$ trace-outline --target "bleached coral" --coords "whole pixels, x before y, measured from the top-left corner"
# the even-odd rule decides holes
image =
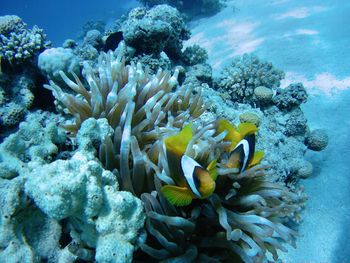
[[[33,113],[28,115],[26,121],[21,123],[17,132],[8,136],[0,146],[0,177],[10,179],[19,176],[23,171],[29,161],[38,160],[45,162],[51,159],[53,155],[58,153],[58,145],[63,144],[65,141],[66,136],[63,130],[56,127],[54,123],[45,124],[45,118],[52,119],[56,116],[43,116],[39,113]]]
[[[127,192],[119,192],[117,183],[115,177],[111,172],[103,170],[99,163],[94,160],[90,160],[78,151],[70,160],[58,160],[52,163],[41,166],[36,165],[28,171],[25,187],[25,191],[34,201],[37,206],[47,215],[51,218],[57,220],[67,219],[70,222],[72,234],[77,241],[81,240],[81,246],[96,247],[96,259],[99,262],[131,262],[133,251],[133,245],[140,229],[143,225],[144,218],[142,205],[140,201]],[[80,234],[80,229],[86,230]]]
[[[41,71],[49,78],[56,81],[62,80],[59,74],[59,71],[72,72],[79,75],[80,69],[80,61],[78,57],[74,53],[72,49],[64,48],[58,47],[60,48],[53,48],[47,49],[41,53],[38,58],[38,66]]]

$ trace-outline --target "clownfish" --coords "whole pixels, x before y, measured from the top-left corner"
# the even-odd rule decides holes
[[[255,136],[254,134],[250,134],[240,141],[238,143],[233,150],[229,155],[229,157],[227,165],[229,168],[237,168],[239,169],[239,173],[244,171],[248,166],[248,165],[251,161],[254,155],[255,149]]]
[[[229,168],[238,168],[238,174],[253,166],[259,163],[263,157],[264,153],[261,151],[255,151],[255,132],[257,131],[257,127],[251,123],[239,123],[238,129],[226,120],[222,119],[217,122],[217,134],[227,130],[227,134],[224,139],[225,140],[231,142],[231,143],[227,150],[229,154],[228,160],[226,166]]]
[[[204,199],[212,195],[215,189],[215,180],[217,176],[216,169],[216,160],[214,160],[209,164],[207,168],[202,167],[196,160],[185,154],[188,145],[193,136],[192,127],[190,124],[184,127],[178,134],[167,138],[164,141],[164,146],[167,159],[171,176],[173,179],[176,185],[166,185],[161,188],[161,191],[165,198],[172,204],[176,206],[185,206],[190,204],[193,199]]]

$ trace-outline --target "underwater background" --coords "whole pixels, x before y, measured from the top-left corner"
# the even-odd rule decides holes
[[[141,62],[153,69],[152,73],[156,73],[156,68],[160,66],[174,74],[176,65],[181,65],[183,69],[193,75],[182,76],[180,70],[179,83],[185,83],[191,82],[199,86],[206,82],[216,93],[210,89],[203,91],[204,102],[209,105],[209,111],[202,121],[209,122],[222,117],[238,125],[239,117],[230,117],[232,113],[238,116],[247,111],[252,112],[261,119],[255,124],[261,129],[261,133],[257,140],[258,149],[264,151],[267,159],[271,161],[274,167],[279,161],[283,168],[273,168],[277,175],[273,177],[274,181],[282,182],[293,191],[302,187],[304,193],[308,198],[301,212],[302,219],[298,226],[291,224],[291,228],[295,228],[298,232],[296,239],[296,248],[286,245],[288,252],[279,250],[279,259],[283,262],[350,262],[350,195],[349,150],[350,138],[349,134],[350,120],[350,32],[348,28],[350,21],[350,1],[312,0],[308,1],[286,0],[255,1],[245,0],[223,1],[219,7],[215,4],[222,1],[207,1],[214,4],[201,6],[203,1],[197,1],[191,5],[178,4],[179,1],[109,1],[105,0],[95,1],[66,1],[52,2],[37,0],[39,1],[3,1],[0,5],[0,16],[13,15],[19,16],[30,30],[36,24],[46,35],[46,41],[42,40],[42,45],[33,52],[28,60],[24,59],[13,60],[6,58],[5,53],[1,53],[1,69],[2,79],[0,83],[5,95],[4,102],[0,101],[0,106],[4,108],[0,115],[4,119],[12,101],[19,104],[15,92],[21,93],[20,89],[15,89],[11,85],[18,87],[17,77],[24,75],[26,79],[31,79],[33,88],[27,88],[33,92],[33,104],[25,109],[25,113],[21,113],[14,123],[4,125],[5,121],[0,126],[1,141],[5,143],[0,150],[0,173],[1,180],[0,191],[2,195],[0,201],[3,210],[2,215],[9,213],[15,221],[7,222],[7,218],[0,221],[0,228],[2,232],[0,240],[0,262],[39,262],[44,259],[50,262],[73,262],[78,259],[87,261],[110,262],[131,262],[133,257],[135,262],[142,262],[143,255],[138,252],[141,243],[145,241],[149,228],[143,226],[144,220],[149,220],[149,215],[143,215],[143,209],[151,209],[146,205],[142,208],[143,204],[133,196],[120,194],[118,190],[112,198],[131,200],[128,205],[132,207],[136,207],[133,213],[128,211],[121,215],[110,215],[114,222],[121,221],[129,231],[115,225],[115,229],[127,237],[121,248],[105,246],[105,253],[116,250],[117,256],[110,259],[101,252],[94,251],[96,246],[100,246],[95,235],[95,230],[91,230],[92,225],[99,231],[107,231],[109,236],[114,230],[101,230],[101,225],[110,224],[107,210],[100,214],[86,211],[80,213],[85,215],[71,220],[73,212],[80,211],[82,204],[88,203],[79,193],[76,202],[68,197],[82,191],[80,187],[62,186],[63,189],[53,190],[52,197],[69,188],[67,196],[63,195],[63,203],[66,197],[71,203],[68,209],[62,203],[57,209],[44,202],[40,192],[35,190],[45,179],[45,175],[40,170],[47,169],[48,173],[52,172],[52,179],[54,183],[42,186],[44,190],[60,183],[54,170],[62,168],[61,173],[69,173],[69,168],[73,171],[80,171],[77,166],[81,165],[81,170],[93,173],[97,171],[101,174],[103,188],[115,179],[111,179],[102,168],[94,168],[104,162],[103,169],[114,170],[104,163],[108,163],[107,157],[101,157],[101,150],[96,150],[101,145],[108,146],[102,135],[97,139],[90,135],[83,134],[84,139],[77,139],[78,143],[61,135],[59,131],[52,132],[54,128],[46,128],[53,123],[57,126],[61,125],[65,119],[69,119],[68,114],[73,112],[65,105],[56,101],[63,101],[63,95],[55,88],[55,84],[50,83],[49,91],[41,86],[48,85],[51,79],[65,92],[72,93],[68,87],[66,81],[62,81],[60,70],[64,71],[71,80],[75,80],[72,75],[68,75],[71,71],[75,71],[79,78],[86,79],[85,85],[90,81],[85,75],[97,73],[99,69],[90,69],[99,64],[98,52],[106,51],[106,37],[116,32],[123,32],[123,38],[116,34],[112,40],[113,51],[118,45],[122,38],[134,49],[135,54],[134,58],[128,58],[127,61]],[[226,90],[231,88],[230,77],[226,77],[234,71],[224,73],[226,67],[239,68],[245,63],[243,58],[232,66],[233,59],[241,58],[245,54],[255,55],[261,60],[257,63],[252,59],[252,65],[247,72],[258,67],[265,68],[267,73],[257,73],[260,78],[269,77],[268,83],[276,82],[276,86],[270,87],[274,92],[273,96],[277,96],[289,88],[292,83],[301,83],[307,94],[307,100],[303,98],[299,99],[303,91],[291,98],[298,100],[297,105],[279,107],[284,102],[269,102],[270,104],[245,97],[239,97]],[[148,39],[143,41],[143,36],[137,36],[138,19],[143,16],[145,11],[135,12],[133,18],[127,19],[128,12],[136,7],[143,6],[142,2],[149,10],[156,5],[165,3],[178,7],[184,18],[173,17],[173,13],[164,15],[148,14],[151,20],[164,19],[175,29],[170,41],[165,41],[168,36],[162,37],[153,41]],[[33,143],[23,143],[18,138],[25,134],[37,134],[29,128],[31,123],[36,117],[29,117],[29,112],[42,111],[37,114],[45,117],[39,117],[42,128],[41,132],[49,134],[54,133],[58,134],[45,136],[44,144],[50,145],[45,149],[46,153],[32,153],[37,150],[29,150]],[[65,65],[61,66],[56,70],[52,64],[57,64],[61,62],[47,62],[41,54],[50,48],[58,48],[63,46],[71,51],[65,53],[61,50],[54,54],[59,57],[67,57],[64,61]],[[325,146],[315,150],[307,142],[310,137],[310,131],[322,130],[321,137],[327,137]],[[80,247],[89,248],[75,253],[72,248],[67,249],[73,255],[68,255],[63,246],[70,242],[63,239],[63,235],[57,233],[66,233],[70,231],[71,239],[81,240]],[[303,177],[293,170],[292,163],[297,158],[312,164],[312,171]],[[179,262],[224,262],[213,252],[210,256],[218,261],[210,261],[205,257],[182,257]],[[260,255],[260,251],[256,256],[251,248],[253,256],[247,252],[248,258],[239,256],[245,262],[264,262],[268,260],[274,260],[270,254],[267,258]],[[180,133],[187,122],[196,124],[197,112],[191,109],[184,121],[178,121],[182,124],[175,130]],[[287,130],[291,119],[299,119],[294,122],[303,122],[300,126],[303,131],[294,133]],[[16,233],[23,231],[30,234],[40,233],[38,240],[30,240],[27,235],[17,240],[11,229]],[[286,130],[282,129],[283,136],[278,134],[281,130],[277,130],[275,134],[266,135],[268,127],[272,125],[286,126]],[[167,259],[171,262],[171,258],[154,257],[153,252],[143,247],[142,251],[151,256],[147,262],[156,262]],[[197,44],[207,52],[188,49],[188,53],[196,53],[186,56],[185,49]],[[176,215],[187,219],[195,217],[185,209]],[[106,128],[107,124],[100,122],[99,129],[110,137],[112,132]],[[94,37],[92,33],[89,40],[88,33],[92,29],[100,29],[101,37]],[[72,164],[57,164],[57,167],[49,167],[51,162],[72,160]],[[141,198],[145,204],[151,203],[150,207],[155,206],[151,197]],[[159,26],[157,22],[146,24],[144,30]],[[161,76],[169,81],[169,91],[175,91],[169,76]],[[273,140],[279,137],[282,138],[278,146],[271,146]],[[87,153],[88,158],[74,155],[74,151]],[[26,220],[16,216],[29,207],[31,208],[23,216]],[[115,209],[123,210],[124,204],[121,200]],[[84,226],[79,229],[73,225],[78,223],[84,221]],[[118,177],[120,190],[127,190],[121,181]],[[48,239],[49,233],[55,233],[51,236],[59,236],[53,241]],[[298,112],[297,117],[293,116],[292,111],[301,109],[302,113]],[[194,200],[191,206],[199,205],[202,200]],[[4,27],[0,26],[2,36],[11,32],[5,32]],[[152,58],[144,59],[143,53],[151,54]],[[145,170],[154,170],[146,165],[153,167],[145,161]],[[55,116],[47,117],[45,112],[54,112]],[[272,62],[272,69],[261,61]],[[84,237],[84,233],[89,233],[93,232],[93,237]],[[207,66],[195,67],[199,64],[210,64],[210,71]],[[30,179],[31,174],[38,174],[38,179]],[[210,157],[204,162],[208,171]],[[82,121],[82,125],[72,132],[76,135],[83,125]],[[91,167],[85,168],[84,164],[94,162]],[[158,33],[162,36],[167,32],[168,28]],[[87,142],[89,136],[95,151]],[[86,66],[83,61],[91,61],[91,66]],[[275,121],[272,116],[275,112],[279,119]],[[38,216],[43,219],[38,223],[34,218]],[[47,248],[42,247],[41,242],[49,244]],[[4,46],[6,41],[2,38],[0,45]],[[52,144],[56,145],[58,149],[52,151]],[[274,148],[276,152],[270,154],[266,153]],[[54,61],[56,59],[49,56],[45,59]],[[25,243],[26,247],[16,244],[16,242]],[[284,77],[278,72],[275,68],[284,72]],[[17,193],[15,197],[8,193],[12,191]],[[256,86],[266,86],[263,81]],[[6,139],[16,134],[16,139]],[[209,209],[205,215],[211,218]],[[195,97],[191,98],[191,102],[198,101]],[[143,149],[141,144],[141,151],[147,152],[148,148]],[[34,69],[29,73],[25,72],[29,68]],[[154,31],[152,37],[156,36],[158,31]],[[25,119],[27,124],[19,125]],[[51,41],[51,45],[46,45],[47,40]],[[163,41],[167,44],[156,46]],[[202,243],[195,239],[194,244],[199,246],[196,242]],[[79,74],[83,67],[85,73]],[[101,222],[96,223],[96,221],[99,216]],[[168,228],[177,226],[176,222]],[[40,225],[46,226],[39,231]],[[139,229],[145,229],[146,235]],[[93,50],[86,46],[93,45]],[[14,94],[7,90],[14,89]],[[226,106],[222,101],[229,101]],[[255,117],[246,122],[253,122]],[[120,167],[112,167],[121,171]],[[31,225],[37,226],[33,228],[27,227]],[[26,195],[19,194],[22,190]],[[192,108],[188,104],[186,109]],[[41,127],[33,123],[34,127]],[[59,213],[60,208],[65,211]],[[62,255],[58,251],[65,251]],[[91,130],[97,129],[95,125]],[[70,225],[74,226],[72,232]],[[286,121],[283,116],[288,116]],[[21,152],[17,157],[16,152]],[[127,226],[127,221],[132,222]],[[16,168],[19,164],[22,168]],[[142,193],[147,191],[140,189]],[[210,204],[216,204],[212,200]],[[172,255],[177,253],[170,251]],[[293,150],[296,155],[292,156]],[[98,155],[99,161],[95,160]],[[54,96],[50,95],[52,90]],[[198,94],[196,90],[194,97]],[[94,23],[101,20],[101,23]],[[117,59],[117,52],[114,59]],[[67,38],[72,40],[67,42]],[[195,80],[191,79],[195,75]],[[37,155],[41,157],[37,160]],[[136,193],[136,197],[141,197]],[[58,199],[53,198],[53,202]],[[166,216],[174,215],[170,213]],[[295,147],[290,146],[294,143]],[[26,198],[30,200],[23,201]],[[164,51],[165,55],[160,51]],[[180,80],[184,78],[188,80]]]

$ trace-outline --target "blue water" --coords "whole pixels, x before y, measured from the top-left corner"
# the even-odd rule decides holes
[[[115,1],[111,0],[87,1],[78,1],[62,0],[58,1],[36,0],[23,0],[7,1],[8,0],[0,2],[0,15],[8,15],[10,14],[17,15],[31,27],[34,25],[38,25],[39,27],[44,29],[48,39],[52,41],[54,46],[61,46],[65,39],[70,38],[75,39],[81,30],[82,26],[89,20],[101,20],[107,23],[113,21],[129,10],[137,5],[136,0],[119,0]]]

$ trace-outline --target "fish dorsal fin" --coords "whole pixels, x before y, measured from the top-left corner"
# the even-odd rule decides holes
[[[185,206],[189,205],[194,197],[190,190],[188,188],[184,187],[180,187],[172,185],[166,185],[161,188],[161,191],[164,196],[172,205],[179,206]]]
[[[240,123],[237,130],[241,136],[241,139],[245,138],[246,136],[254,133],[258,130],[255,124],[251,123]]]
[[[166,148],[167,151],[171,151],[176,154],[180,156],[184,154],[189,143],[193,136],[192,124],[188,124],[177,134],[169,137],[164,140]]]
[[[181,158],[185,152],[188,145],[193,136],[192,125],[188,123],[178,134],[165,138],[164,142],[164,146],[171,176],[175,181],[177,185],[182,186],[186,185],[185,181],[182,175],[181,162]]]
[[[227,135],[225,136],[224,140],[232,142],[231,143],[231,145],[229,151],[232,151],[233,149],[239,141],[243,138],[239,132],[237,130],[235,126],[228,121],[224,119],[221,119],[217,121],[217,125],[216,130],[218,135],[219,134],[225,131],[227,131]]]

